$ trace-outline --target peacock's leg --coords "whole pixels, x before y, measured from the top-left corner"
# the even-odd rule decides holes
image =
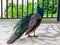
[[[37,37],[38,35],[35,34],[35,30],[34,33],[33,37]]]

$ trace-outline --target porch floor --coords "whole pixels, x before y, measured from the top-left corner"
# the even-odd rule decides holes
[[[60,45],[60,22],[56,22],[48,23],[43,23],[38,27],[36,31],[36,35],[38,35],[38,37],[34,38],[36,37],[31,37],[31,38],[24,35],[19,39],[17,40],[12,44],[8,44],[6,43],[9,37],[13,32],[12,28],[13,30],[13,27],[18,20],[12,20],[8,19],[10,20],[6,20],[2,19],[4,20],[0,20],[0,45]]]

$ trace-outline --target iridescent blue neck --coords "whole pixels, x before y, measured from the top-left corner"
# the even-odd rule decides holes
[[[42,18],[43,16],[43,9],[38,6],[37,7],[37,14],[38,12],[41,16]]]

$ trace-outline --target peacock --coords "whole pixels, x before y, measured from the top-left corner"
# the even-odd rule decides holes
[[[28,14],[16,23],[16,24],[13,28],[13,30],[15,30],[8,40],[7,43],[10,44],[14,42],[15,41],[25,33],[25,35],[28,35],[28,37],[30,33],[34,32],[34,35],[33,35],[35,38],[35,31],[37,27],[41,24],[43,16],[43,9],[39,7],[41,6],[37,5],[37,13]]]

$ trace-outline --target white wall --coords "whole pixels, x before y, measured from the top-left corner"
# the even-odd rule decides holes
[[[4,16],[4,12],[6,8],[6,0],[3,0],[3,18]]]
[[[1,0],[0,2],[0,17],[1,15]]]
[[[3,2],[3,15],[4,17],[4,12],[6,8],[6,0],[2,0]],[[0,17],[1,15],[1,0],[0,1]]]

